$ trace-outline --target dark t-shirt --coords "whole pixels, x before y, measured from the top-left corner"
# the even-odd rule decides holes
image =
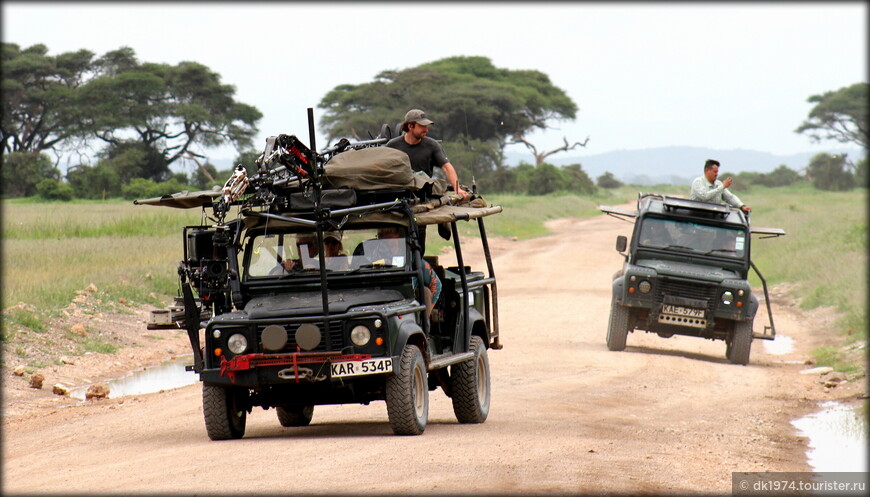
[[[411,165],[413,171],[423,171],[432,177],[434,167],[440,167],[449,161],[440,144],[435,140],[427,136],[423,138],[421,142],[415,145],[411,145],[407,143],[403,135],[392,139],[385,145],[404,152],[409,156]]]

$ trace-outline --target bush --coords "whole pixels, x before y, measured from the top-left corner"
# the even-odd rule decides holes
[[[537,167],[532,169],[528,176],[527,193],[534,195],[543,195],[564,189],[565,183],[562,172],[554,165],[547,163],[543,163]]]
[[[866,188],[870,187],[870,176],[868,176],[867,165],[867,157],[865,156],[862,160],[858,161],[855,165],[855,170],[854,174],[856,185],[860,187]]]
[[[172,175],[163,152],[153,147],[137,141],[126,141],[110,145],[100,154],[102,158],[100,162],[115,170],[118,174],[122,183],[126,183],[135,178],[141,177],[158,181],[162,181],[167,179]]]
[[[583,169],[580,164],[573,164],[564,167],[563,173],[564,175],[564,188],[572,193],[585,194],[593,194],[597,192],[597,188],[591,179]]]
[[[121,193],[121,180],[117,171],[107,161],[101,161],[95,166],[81,164],[70,168],[67,173],[67,179],[78,198],[97,199],[104,199],[112,197],[118,197]]]
[[[46,179],[52,179],[56,180],[60,178],[60,172],[53,164],[49,156],[45,154],[36,152],[12,152],[3,156],[0,171],[2,182],[2,195],[10,197],[23,197],[35,195],[37,191],[37,184]]]
[[[122,187],[122,194],[123,198],[131,200],[151,198],[183,191],[196,191],[197,189],[181,182],[174,178],[168,181],[158,183],[150,179],[138,178],[134,178],[129,184]]]
[[[57,180],[56,179],[46,178],[39,182],[36,186],[36,194],[40,197],[47,200],[71,201],[74,197],[74,190],[70,185]]]
[[[855,185],[855,177],[848,169],[846,164],[846,154],[832,156],[831,154],[821,153],[813,157],[807,168],[807,176],[815,187],[821,190],[832,191],[844,191],[851,190]]]
[[[781,165],[776,169],[769,173],[763,174],[760,180],[762,185],[770,187],[779,187],[791,185],[803,180],[802,176],[797,172],[789,168],[785,165]]]
[[[482,193],[514,193],[519,191],[517,185],[516,170],[512,168],[502,167],[482,177],[477,179],[478,187]]]
[[[605,173],[597,178],[597,185],[602,188],[608,189],[619,188],[624,184],[614,177],[613,174],[609,172],[605,172]]]

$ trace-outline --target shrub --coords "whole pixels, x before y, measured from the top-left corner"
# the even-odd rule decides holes
[[[846,160],[846,155],[832,155],[824,153],[820,153],[813,157],[807,168],[807,176],[815,187],[821,190],[834,191],[844,191],[851,190],[855,185],[855,179],[853,174],[848,170]]]
[[[562,173],[556,166],[548,163],[543,163],[532,170],[529,175],[529,180],[527,186],[527,193],[534,195],[543,195],[564,189],[565,183]]]
[[[95,199],[104,199],[112,197],[117,197],[121,192],[121,180],[117,171],[111,167],[111,164],[106,161],[101,161],[95,166],[81,164],[70,168],[67,173],[67,178],[75,193],[76,197],[80,198]]]
[[[70,185],[54,179],[46,178],[39,182],[36,186],[36,192],[39,197],[49,200],[71,201],[74,197],[74,190]]]
[[[179,181],[178,179],[173,178],[168,181],[158,183],[150,179],[138,178],[134,178],[129,184],[122,187],[122,194],[123,198],[130,200],[150,198],[180,192],[185,190],[192,191],[197,189]]]
[[[31,196],[37,193],[37,184],[46,179],[60,179],[60,172],[53,164],[49,156],[45,154],[36,152],[12,152],[3,156],[0,171],[2,182],[2,192],[4,196],[13,197],[22,197]]]
[[[585,194],[593,194],[597,192],[597,188],[591,179],[583,169],[580,164],[573,164],[564,167],[563,171],[564,177],[564,188],[574,193]]]
[[[597,185],[602,188],[608,189],[619,188],[624,184],[614,177],[613,174],[608,171],[603,174],[597,178]]]

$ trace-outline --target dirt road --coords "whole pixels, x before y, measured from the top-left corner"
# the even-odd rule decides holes
[[[734,366],[725,361],[725,343],[676,336],[668,340],[638,332],[630,334],[625,352],[609,352],[605,345],[612,275],[622,263],[613,246],[617,234],[629,234],[631,225],[602,215],[589,221],[558,221],[551,226],[560,234],[526,241],[494,240],[495,263],[499,284],[503,350],[490,352],[493,397],[489,419],[482,425],[458,425],[447,397],[439,390],[430,393],[430,422],[422,437],[392,436],[384,404],[316,407],[311,427],[282,429],[273,410],[254,409],[244,440],[210,443],[204,430],[199,384],[170,391],[3,416],[3,490],[7,493],[27,492],[78,493],[136,492],[143,493],[416,493],[729,493],[732,471],[806,471],[806,440],[799,437],[789,421],[814,410],[816,400],[831,398],[814,378],[799,373],[823,321],[799,312],[781,298],[774,298],[778,332],[795,339],[795,352],[770,356],[756,339],[749,366]]]

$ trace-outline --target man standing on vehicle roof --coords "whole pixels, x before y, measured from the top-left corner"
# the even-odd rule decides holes
[[[740,199],[728,190],[732,183],[732,178],[728,177],[723,181],[718,181],[719,162],[709,158],[704,165],[704,175],[695,179],[692,184],[690,199],[725,205],[729,204],[734,207],[739,208],[748,214],[751,210],[750,207],[742,203]]]
[[[402,135],[392,139],[386,143],[386,146],[405,152],[409,156],[413,172],[422,171],[432,177],[434,167],[440,167],[444,173],[448,181],[453,187],[455,192],[465,198],[467,193],[458,185],[458,178],[455,169],[449,161],[440,144],[435,140],[427,136],[429,126],[435,123],[429,119],[421,109],[412,109],[407,112],[401,125]]]

